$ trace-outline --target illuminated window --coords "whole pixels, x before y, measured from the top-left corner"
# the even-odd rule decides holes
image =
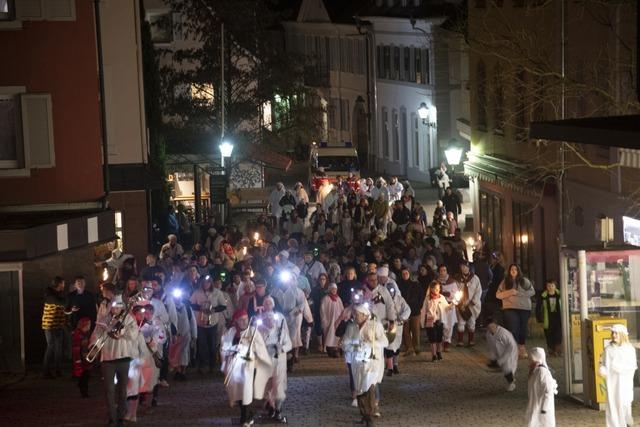
[[[190,87],[190,93],[192,99],[197,101],[203,105],[213,105],[214,101],[214,86],[210,83],[192,83]]]
[[[480,190],[480,227],[485,239],[489,246],[490,250],[495,251],[502,251],[502,234],[503,212],[503,201],[499,196],[486,192]]]
[[[519,265],[525,276],[530,277],[535,274],[533,259],[534,257],[534,248],[533,207],[528,204],[513,202],[512,206],[513,214],[514,257],[514,261]]]
[[[116,211],[115,214],[115,233],[118,238],[116,244],[119,249],[124,250],[123,228],[122,213],[121,211]]]
[[[262,111],[263,117],[263,126],[267,128],[268,130],[272,130],[272,111],[271,102],[267,101],[263,103]]]

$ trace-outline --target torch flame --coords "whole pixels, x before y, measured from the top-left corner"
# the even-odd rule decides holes
[[[253,236],[254,240],[257,241],[260,239],[260,236],[258,232],[255,232]]]
[[[460,291],[455,292],[454,297],[454,304],[458,304],[459,303],[461,299],[463,294],[462,291],[458,290]]]
[[[242,251],[243,255],[246,255],[247,253],[247,248],[245,247],[243,247]]]
[[[107,281],[109,277],[109,273],[107,268],[104,268],[102,274],[102,280],[106,282]]]

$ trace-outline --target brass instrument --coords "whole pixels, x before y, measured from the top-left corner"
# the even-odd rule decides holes
[[[109,324],[97,323],[97,325],[105,326],[105,332],[102,333],[90,347],[85,359],[88,363],[93,363],[106,343],[108,339],[118,339],[121,332],[125,325],[125,319],[130,310],[133,306],[133,302],[130,304],[126,304],[120,314],[112,317]]]
[[[246,354],[240,356],[243,360],[248,361],[252,361],[251,356],[251,350],[257,329],[257,324],[253,330],[249,339],[249,343],[247,349]],[[231,378],[237,359],[238,355],[238,351],[232,356],[233,358],[231,364],[228,369],[225,376],[224,385],[227,386]],[[246,330],[242,332],[240,339],[237,346],[240,346],[243,340],[247,338],[246,334],[250,331],[251,327],[251,320]]]

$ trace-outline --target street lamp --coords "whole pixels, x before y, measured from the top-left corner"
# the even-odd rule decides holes
[[[435,128],[436,126],[435,115],[436,117],[435,111],[435,107],[428,107],[426,103],[422,102],[418,109],[418,114],[421,119],[423,124],[429,127]]]
[[[462,148],[455,147],[451,147],[445,150],[445,154],[447,161],[448,164],[452,166],[456,166],[460,164],[460,161],[462,156],[462,152],[463,152]]]
[[[231,157],[234,148],[233,144],[232,144],[227,141],[225,141],[220,144],[219,148],[221,153],[221,165],[223,169],[225,167],[224,162],[225,157]]]

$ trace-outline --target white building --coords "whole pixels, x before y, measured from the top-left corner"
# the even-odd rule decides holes
[[[351,141],[359,152],[361,159],[367,159],[368,167],[381,173],[398,175],[425,182],[430,181],[429,169],[437,166],[444,157],[443,152],[455,139],[459,139],[457,121],[468,123],[468,102],[461,36],[444,28],[458,2],[415,0],[387,0],[342,2],[331,0],[303,0],[296,22],[286,22],[287,49],[307,55],[310,66],[321,73],[327,69],[326,78],[311,82],[310,86],[316,87],[327,115],[325,135],[318,136],[333,145]],[[428,114],[424,120],[419,117],[419,110],[423,103]]]

